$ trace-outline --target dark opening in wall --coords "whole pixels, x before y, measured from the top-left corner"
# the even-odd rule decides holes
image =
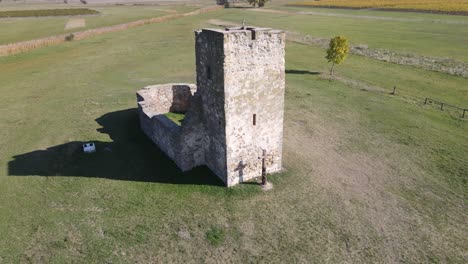
[[[206,69],[207,75],[207,79],[212,80],[212,76],[211,67],[209,66],[208,65]]]
[[[246,29],[251,31],[251,38],[252,40],[256,40],[256,34],[255,27],[247,27]]]
[[[256,114],[253,114],[253,124],[255,127],[256,123]]]

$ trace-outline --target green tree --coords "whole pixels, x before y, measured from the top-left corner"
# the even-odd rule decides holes
[[[248,0],[249,4],[250,4],[255,8],[256,6],[261,7],[262,7],[270,0]]]
[[[333,77],[333,72],[335,64],[341,64],[346,58],[349,53],[350,50],[347,38],[343,36],[336,36],[330,40],[329,47],[327,51],[327,54],[325,58],[329,61],[327,62],[332,62],[332,66],[330,72],[330,73]]]

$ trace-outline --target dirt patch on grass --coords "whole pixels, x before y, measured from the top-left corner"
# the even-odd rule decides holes
[[[73,29],[77,28],[81,28],[86,26],[86,20],[82,18],[78,18],[80,19],[71,19],[67,22],[65,26],[65,30]]]

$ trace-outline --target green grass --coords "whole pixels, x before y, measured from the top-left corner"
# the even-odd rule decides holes
[[[465,79],[353,56],[337,68],[337,76],[390,89],[396,82],[402,94],[395,96],[383,92],[366,91],[308,72],[325,72],[328,68],[322,49],[287,42],[287,80],[284,141],[284,173],[268,178],[274,183],[274,190],[264,192],[256,185],[248,184],[226,189],[208,170],[201,168],[183,174],[139,129],[135,91],[150,84],[195,81],[193,30],[205,26],[208,19],[242,17],[245,11],[223,11],[149,25],[16,55],[0,58],[0,71],[2,102],[0,109],[0,255],[5,263],[26,262],[116,262],[120,263],[181,262],[192,259],[198,262],[328,262],[333,263],[430,262],[463,263],[468,236],[465,228],[466,163],[464,159],[468,143],[465,122],[413,99],[428,94],[459,104],[468,101]],[[97,153],[90,155],[80,153],[81,142],[96,141]],[[277,22],[268,19],[269,24],[279,27],[286,19],[279,16]],[[392,38],[395,34],[391,30],[385,38]]]
[[[18,10],[0,11],[0,18],[21,17],[34,17],[55,16],[67,16],[88,15],[92,15],[99,14],[98,11],[86,8],[71,8],[69,9],[42,9],[22,10]]]
[[[217,227],[212,227],[211,229],[206,232],[206,237],[210,244],[214,246],[218,246],[222,244],[224,242],[225,236],[224,231],[221,229]]]
[[[186,114],[178,113],[169,112],[164,115],[169,118],[172,121],[178,125],[181,126],[183,119],[184,121],[185,115]]]

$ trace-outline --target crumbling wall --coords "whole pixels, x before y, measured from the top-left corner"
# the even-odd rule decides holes
[[[140,125],[145,134],[154,142],[156,143],[165,154],[175,161],[176,164],[183,170],[189,170],[194,167],[187,159],[187,155],[182,152],[192,150],[181,146],[181,138],[186,142],[190,141],[189,137],[195,136],[185,129],[182,129],[187,120],[183,121],[182,127],[176,124],[165,116],[166,113],[171,112],[185,113],[191,108],[192,98],[196,90],[196,86],[192,84],[166,84],[158,85],[148,86],[137,92],[137,97],[140,119]]]
[[[196,90],[196,86],[192,84],[165,84],[161,85],[156,85],[148,86],[137,92],[137,98],[138,104],[142,107],[144,111],[153,115],[164,114],[169,112],[184,113],[187,111],[191,103],[191,99]]]

